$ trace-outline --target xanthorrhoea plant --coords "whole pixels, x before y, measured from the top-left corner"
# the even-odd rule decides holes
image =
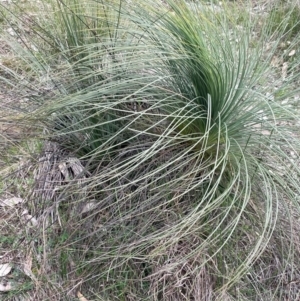
[[[300,188],[294,175],[298,173],[298,166],[292,165],[293,174],[285,168],[293,163],[287,152],[297,152],[299,145],[295,137],[287,133],[296,130],[292,127],[286,128],[285,120],[297,120],[297,113],[269,98],[267,92],[270,87],[262,87],[261,82],[268,73],[270,60],[276,48],[276,42],[265,56],[262,40],[256,41],[260,47],[252,45],[252,28],[248,22],[243,28],[234,28],[233,24],[204,7],[192,10],[185,3],[168,1],[168,10],[135,5],[130,18],[137,28],[134,32],[140,43],[134,50],[140,57],[127,57],[126,70],[118,80],[105,85],[105,89],[111,89],[109,95],[119,95],[117,102],[110,98],[110,109],[125,113],[126,126],[113,134],[114,139],[127,131],[133,135],[122,142],[120,150],[108,154],[89,184],[99,207],[91,214],[98,222],[103,211],[107,212],[101,231],[94,232],[89,241],[95,243],[95,250],[101,250],[96,263],[105,267],[99,278],[123,279],[126,283],[131,278],[142,277],[142,284],[133,294],[146,294],[149,283],[152,299],[177,300],[184,294],[187,299],[202,297],[207,293],[196,291],[200,273],[212,273],[205,279],[215,287],[215,296],[239,281],[266,248],[277,224],[278,209],[283,200],[294,200]],[[105,143],[94,154],[95,158],[107,150]],[[130,103],[143,109],[131,111]],[[245,299],[251,297],[246,290],[241,292]],[[262,30],[261,39],[266,39]],[[99,108],[106,108],[98,102]],[[112,264],[107,258],[113,258]]]
[[[87,60],[98,66],[96,58],[108,56],[106,68],[92,68],[90,73],[72,75],[73,83],[62,81],[64,94],[54,98],[49,105],[40,108],[38,115],[47,117],[51,126],[53,119],[64,121],[51,130],[55,139],[64,137],[62,144],[89,161],[87,165],[91,174],[84,184],[84,193],[71,183],[62,189],[63,199],[69,198],[79,206],[65,213],[69,239],[58,245],[73,247],[72,255],[78,263],[78,271],[84,271],[86,284],[101,286],[101,292],[116,300],[129,297],[135,300],[211,300],[215,299],[252,300],[255,291],[262,292],[266,287],[252,286],[244,274],[256,275],[255,261],[264,259],[263,254],[272,245],[279,261],[291,260],[293,241],[289,244],[287,238],[276,240],[279,246],[273,246],[273,233],[281,233],[282,225],[277,220],[285,215],[285,202],[294,203],[299,192],[298,167],[289,154],[298,152],[299,144],[295,132],[298,113],[269,97],[270,82],[266,87],[262,83],[269,75],[271,59],[276,50],[276,42],[268,41],[267,30],[262,29],[256,41],[253,30],[259,30],[249,17],[247,23],[238,27],[224,14],[212,10],[210,6],[189,6],[182,1],[167,1],[167,6],[160,3],[135,3],[115,10],[123,23],[122,28],[115,23],[116,32],[113,46],[110,39],[102,39],[101,48],[73,43],[72,51],[84,53],[84,59],[75,57],[69,70]],[[104,45],[112,45],[113,57]],[[99,81],[89,80],[95,78],[95,74],[101,74]],[[83,244],[88,246],[88,250],[80,251]],[[288,79],[285,88],[292,84]],[[230,288],[240,288],[238,293]],[[270,295],[276,298],[276,291]]]

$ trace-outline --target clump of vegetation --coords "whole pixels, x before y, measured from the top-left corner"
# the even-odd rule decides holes
[[[280,26],[282,29],[281,33],[283,41],[288,41],[298,36],[300,29],[299,18],[300,20],[300,10],[299,3],[295,3],[287,1],[279,1],[279,3],[274,5],[271,9],[269,15],[269,22],[271,31],[276,32]]]
[[[26,236],[33,257],[31,278],[36,285],[31,290],[37,300],[56,298],[70,300],[72,296],[101,300],[268,300],[295,299],[295,288],[286,284],[298,275],[300,250],[297,243],[300,182],[298,162],[299,146],[298,127],[300,113],[288,104],[269,98],[273,83],[260,84],[268,79],[272,58],[280,41],[273,41],[270,32],[286,30],[282,23],[289,24],[289,13],[276,30],[268,20],[259,33],[256,19],[246,16],[241,26],[235,26],[229,9],[223,15],[206,4],[200,7],[179,1],[125,3],[116,0],[108,4],[92,0],[80,1],[52,1],[53,14],[42,21],[30,20],[31,35],[43,41],[42,46],[27,47],[31,37],[24,32],[13,49],[31,75],[20,83],[17,76],[9,79],[9,83],[17,90],[30,86],[29,104],[22,123],[38,127],[34,138],[46,142],[35,165],[35,188],[24,203],[37,220]],[[298,94],[300,90],[293,85],[300,75],[290,74],[280,90],[281,101]],[[293,68],[297,68],[299,62],[293,61]]]

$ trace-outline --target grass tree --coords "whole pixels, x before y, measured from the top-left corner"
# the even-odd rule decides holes
[[[167,0],[163,2],[114,3],[107,5],[94,1],[80,2],[58,1],[58,27],[33,26],[45,44],[38,55],[27,56],[26,63],[33,69],[39,66],[46,70],[53,85],[52,92],[40,97],[40,103],[26,120],[40,122],[46,129],[46,139],[56,143],[65,156],[51,168],[61,174],[59,187],[54,182],[51,202],[45,201],[33,215],[45,216],[56,205],[55,217],[48,225],[49,244],[43,243],[51,264],[61,266],[53,270],[63,292],[71,288],[71,280],[82,279],[80,290],[88,298],[107,298],[111,300],[249,300],[295,298],[293,289],[286,284],[297,274],[299,250],[295,233],[299,227],[295,222],[298,211],[299,179],[298,154],[299,148],[298,127],[299,117],[296,105],[291,103],[297,92],[297,60],[289,61],[290,69],[278,88],[275,81],[271,82],[273,57],[283,57],[274,36],[279,33],[267,22],[261,27],[260,20],[243,9],[246,16],[238,26],[227,7]],[[287,50],[292,51],[298,40],[296,35]],[[81,163],[71,164],[70,156],[80,159]],[[283,25],[284,17],[278,30],[286,29]]]

